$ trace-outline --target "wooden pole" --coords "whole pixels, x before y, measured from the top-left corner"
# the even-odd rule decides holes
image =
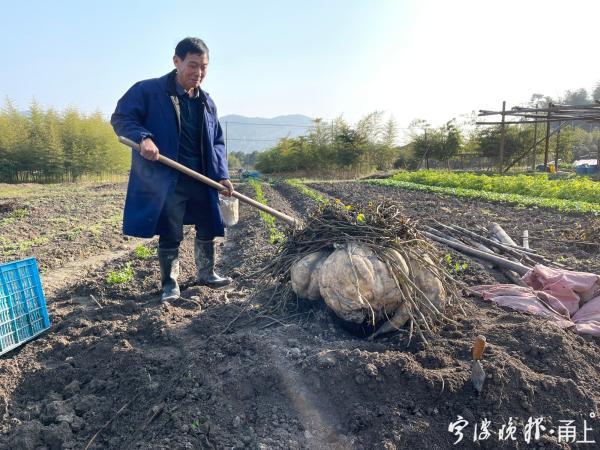
[[[546,127],[545,145],[544,160],[544,170],[547,171],[548,163],[549,144],[550,134],[550,121],[548,121]],[[550,111],[549,110],[547,114],[548,120],[550,117]],[[552,105],[550,102],[550,106]]]
[[[600,136],[598,137],[597,146],[597,166],[598,172],[600,175]]]
[[[558,129],[556,142],[555,157],[554,166],[555,164],[555,169],[558,173],[558,162],[559,158],[560,142],[560,138],[561,124],[563,123],[559,123],[559,127]]]
[[[494,222],[490,224],[490,230],[495,237],[500,240],[503,244],[515,246],[516,244],[515,242],[498,223]]]
[[[427,138],[427,130],[426,127],[424,131],[425,149],[426,167],[428,171],[430,169],[429,164],[429,148]]]
[[[197,180],[219,191],[228,190],[223,185],[169,158],[159,154],[158,161]],[[246,196],[234,190],[233,196],[243,202],[260,210],[269,214],[291,226],[296,227],[300,225],[297,220],[285,214]],[[139,152],[140,148],[139,144],[120,135],[118,138],[120,142]]]
[[[600,112],[600,104],[589,105],[569,106],[561,105],[557,105],[553,104],[552,107],[541,108],[537,108],[537,112],[551,112],[574,113],[582,112],[583,113],[593,113],[597,111]],[[536,110],[536,108],[530,107],[522,107],[516,106],[510,110],[516,113],[525,112],[530,112],[534,113]],[[479,110],[479,116],[494,115],[499,115],[502,113],[498,111],[483,110]]]
[[[538,125],[537,120],[534,126],[534,137],[533,142],[534,142],[533,146],[532,163],[532,170],[535,171],[536,169],[536,162],[537,142],[537,133]],[[537,115],[537,104],[536,106],[536,117]]]
[[[492,263],[500,267],[515,271],[520,275],[523,275],[528,272],[531,268],[522,264],[494,255],[473,248],[459,243],[442,238],[426,231],[422,231],[420,232],[430,239],[455,249],[463,253]]]
[[[506,101],[503,101],[502,109],[501,130],[501,138],[499,154],[499,173],[502,173],[504,165],[504,154],[505,144],[506,130],[505,119],[506,105]]]
[[[475,125],[509,125],[513,124],[520,125],[524,125],[537,123],[558,122],[562,122],[566,120],[572,120],[565,118],[554,118],[549,120],[545,119],[537,121],[533,120],[523,121],[508,121],[488,122],[490,121],[482,122],[476,122]],[[600,122],[600,117],[597,121]],[[579,120],[584,120],[583,118]]]

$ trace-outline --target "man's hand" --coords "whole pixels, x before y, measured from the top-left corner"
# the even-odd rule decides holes
[[[154,161],[158,160],[159,155],[159,151],[154,143],[151,138],[144,138],[140,143],[140,153],[144,158],[149,160]]]
[[[228,189],[220,191],[221,194],[227,197],[231,197],[234,191],[234,189],[233,185],[229,179],[223,179],[218,182],[226,188]]]

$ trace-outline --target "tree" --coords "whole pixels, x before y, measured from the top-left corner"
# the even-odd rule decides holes
[[[447,161],[458,153],[462,144],[462,136],[460,131],[453,119],[441,127],[434,129],[425,128],[424,134],[416,135],[413,141],[413,147],[415,156],[422,160],[426,158],[427,168],[429,168],[429,158],[441,161]],[[424,126],[425,122],[418,125]]]
[[[571,90],[566,91],[564,98],[562,102],[568,105],[584,105],[590,103],[590,99],[588,95],[587,90],[583,88],[573,91],[569,91]]]
[[[394,168],[404,169],[409,170],[417,170],[420,160],[415,157],[415,147],[414,141],[406,145],[398,147],[397,158],[394,163]]]
[[[395,145],[397,137],[397,126],[393,118],[391,116],[384,126],[381,135],[381,139],[376,148],[375,157],[375,162],[378,169],[383,170],[390,169],[393,165],[395,160],[397,159],[398,151]]]
[[[595,100],[600,100],[600,82],[598,82],[592,94],[592,98]]]
[[[375,111],[370,113],[358,121],[356,125],[355,130],[356,134],[359,135],[362,140],[367,141],[376,142],[380,137],[383,131],[383,127],[381,123],[383,115],[383,111]]]
[[[355,130],[354,130],[347,126],[340,129],[335,137],[337,152],[337,160],[340,165],[354,168],[358,167],[364,154],[366,141],[364,135]]]
[[[383,132],[382,119],[383,115],[383,111],[374,111],[358,121],[354,130],[356,136],[357,142],[360,141],[363,147],[361,150],[361,161],[367,168],[374,164],[377,158],[378,145],[377,144],[381,139]]]
[[[424,159],[426,160],[426,166],[429,170],[429,159],[431,156],[428,137],[428,133],[431,134],[431,126],[425,119],[414,119],[409,125],[409,135],[413,144],[413,151],[414,157],[420,161]]]
[[[44,168],[44,175],[53,181],[57,181],[62,178],[64,167],[64,154],[61,141],[60,130],[60,116],[53,109],[49,109],[44,115],[43,128],[45,139],[46,164]]]
[[[557,153],[560,160],[571,162],[573,159],[574,149],[581,138],[581,133],[588,134],[585,130],[576,127],[568,126],[560,129],[560,139],[557,135],[553,136],[553,144],[554,151],[551,159],[552,161]]]
[[[504,154],[507,159],[511,159],[515,157],[521,152],[528,149],[531,146],[533,130],[529,127],[511,126],[507,126],[505,136]],[[476,143],[476,151],[482,156],[494,158],[498,158],[501,139],[501,126],[490,127],[481,128],[474,136]]]
[[[258,151],[254,151],[251,153],[246,155],[244,160],[247,165],[253,167],[256,163],[259,152]]]
[[[33,100],[29,108],[28,115],[27,138],[28,151],[20,154],[20,161],[19,165],[23,171],[32,172],[41,172],[48,165],[46,149],[46,141],[44,131],[44,114],[41,108],[37,102]]]
[[[228,154],[228,167],[229,171],[236,170],[242,167],[242,164],[239,158],[238,158],[233,152]]]
[[[529,102],[531,107],[535,107],[536,105],[544,103],[545,96],[542,94],[538,93],[534,93],[531,97],[530,102]]]
[[[457,154],[462,143],[462,137],[460,132],[453,119],[441,127],[435,130],[433,134],[432,155],[434,158],[440,161],[447,161]]]
[[[18,181],[18,175],[22,161],[22,156],[26,150],[28,122],[25,116],[19,113],[13,103],[7,98],[3,107],[0,113],[0,175],[2,180],[10,182]]]
[[[247,168],[253,168],[256,163],[256,159],[259,152],[255,151],[251,153],[245,153],[241,151],[237,151],[235,152],[230,152],[229,155],[235,156],[240,162],[242,167]]]

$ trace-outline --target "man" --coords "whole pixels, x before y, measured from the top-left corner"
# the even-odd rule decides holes
[[[124,212],[123,230],[126,235],[145,237],[159,235],[158,254],[161,276],[162,300],[175,300],[181,295],[177,280],[179,273],[179,247],[183,237],[183,224],[195,224],[195,258],[198,283],[214,287],[224,286],[231,282],[230,278],[218,276],[215,272],[215,237],[225,235],[219,207],[217,191],[156,161],[160,150],[162,154],[217,181],[226,188],[225,195],[232,196],[233,186],[229,179],[223,133],[217,117],[216,106],[207,93],[199,87],[206,75],[209,59],[209,50],[201,39],[187,37],[177,44],[173,58],[175,70],[159,78],[141,81],[133,85],[119,101],[110,121],[116,133],[140,143],[141,152],[132,151],[132,163]]]

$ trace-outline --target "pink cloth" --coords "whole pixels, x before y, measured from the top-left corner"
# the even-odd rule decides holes
[[[572,317],[572,321],[576,324],[575,327],[576,331],[581,334],[592,334],[600,337],[600,296],[598,296],[584,304]]]
[[[545,317],[553,321],[562,328],[572,328],[580,334],[589,334],[600,336],[600,277],[594,274],[550,268],[542,265],[537,265],[521,278],[530,287],[523,287],[511,284],[474,286],[472,289],[482,294],[485,300],[523,312]]]
[[[536,290],[550,293],[562,302],[568,309],[570,314],[574,314],[579,309],[581,300],[588,300],[600,294],[600,285],[598,275],[582,272],[577,272],[551,268],[541,265],[537,265],[521,278],[526,284]]]

